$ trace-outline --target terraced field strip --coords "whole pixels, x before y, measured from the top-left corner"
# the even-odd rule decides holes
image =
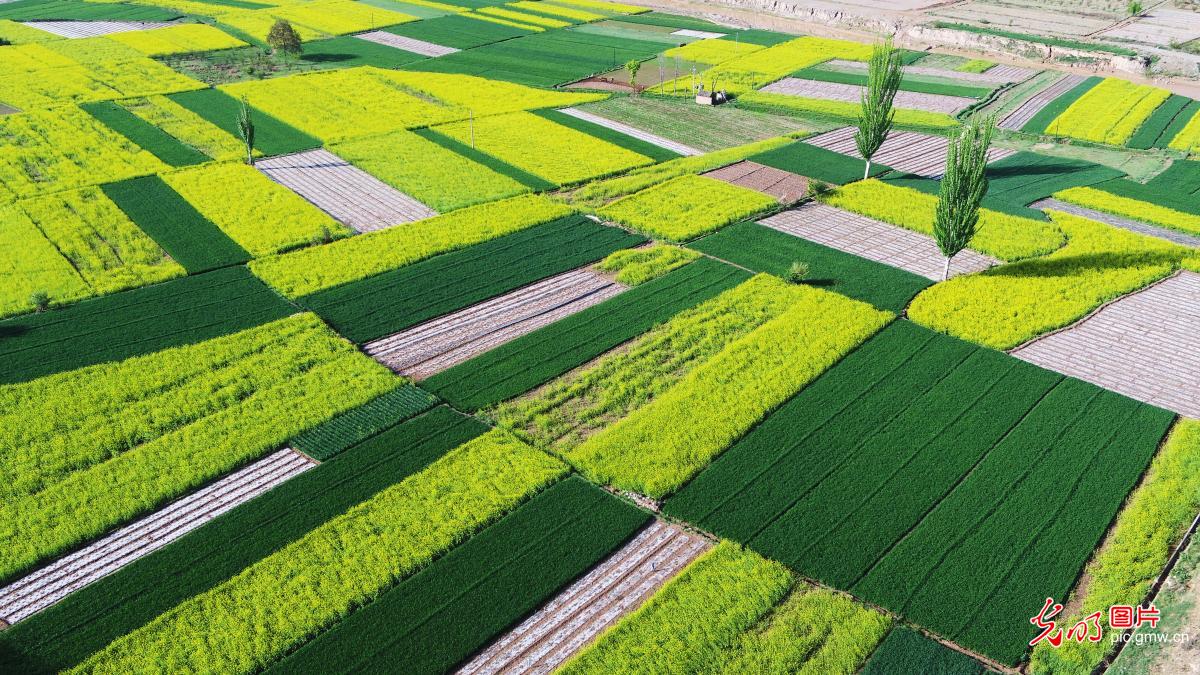
[[[1058,210],[1109,224],[1113,226],[1162,239],[1186,246],[1200,247],[1200,237],[1190,235],[1155,225],[1064,202],[1053,198],[1046,198],[1029,205],[1033,208]]]
[[[160,550],[139,559],[0,634],[0,672],[53,673],[71,668],[115,639],[143,625],[175,605],[234,576],[253,563],[296,540],[339,514],[427,467],[450,450],[487,431],[483,423],[440,407],[376,434],[256,498],[211,521]]]
[[[66,596],[169,544],[220,515],[316,465],[313,460],[291,449],[283,449],[234,472],[210,485],[126,526],[63,558],[0,589],[0,617],[11,625],[59,601]]]
[[[24,25],[67,38],[86,38],[118,33],[153,29],[177,25],[172,22],[103,21],[24,21]]]
[[[800,200],[806,194],[809,182],[807,178],[787,171],[748,160],[744,160],[700,175],[758,191],[768,195],[785,204]]]
[[[1013,351],[1016,357],[1190,417],[1200,417],[1200,356],[1195,348],[1195,336],[1200,333],[1200,274],[1184,271],[1146,289],[1115,301],[1069,328],[1040,338]]]
[[[1061,78],[1032,96],[998,123],[998,128],[1020,131],[1039,113],[1056,99],[1070,91],[1085,81],[1087,77],[1079,75],[1064,74]]]
[[[832,248],[901,269],[935,281],[940,281],[945,260],[933,239],[929,236],[820,203],[809,203],[758,221],[763,225]],[[998,260],[974,251],[965,250],[952,258],[951,275],[979,272],[998,264]]]
[[[1174,420],[1172,413],[900,320],[892,324],[782,406],[664,505],[664,512],[741,543],[802,573],[886,608],[968,648],[1010,665],[1022,659],[1035,632],[1027,620],[1047,596],[1065,596]]]
[[[680,29],[669,33],[672,35],[702,39],[714,39],[724,37],[728,34],[722,33],[698,30],[690,29]]]
[[[470,359],[486,351],[602,302],[628,289],[589,268],[566,272],[399,333],[367,343],[363,348],[366,353],[398,373],[417,379],[423,379]]]
[[[646,601],[655,591],[711,547],[712,542],[657,519],[653,524],[626,545],[460,669],[458,675],[488,675],[526,673],[548,673],[561,665],[605,630]]]
[[[659,147],[663,148],[684,156],[691,156],[703,154],[703,151],[689,146],[639,129],[630,125],[619,122],[576,108],[563,108],[558,112],[605,127]]]
[[[748,279],[750,274],[741,269],[709,259],[700,259],[659,278],[639,285],[611,299],[535,331],[425,380],[422,385],[461,409],[476,410],[516,396],[567,372],[640,335],[679,312],[696,305]]]
[[[296,154],[260,160],[254,165],[268,177],[292,190],[334,217],[360,232],[374,231],[435,216],[436,212],[415,199],[395,189],[323,148]]]
[[[1008,82],[1014,83],[1021,82],[1040,72],[1040,70],[1011,65],[999,64],[989,69],[982,74],[989,77],[1002,78]]]
[[[441,45],[384,31],[371,31],[354,36],[360,39],[428,57],[437,57],[456,52],[461,50]]]
[[[936,77],[954,80],[962,83],[986,86],[996,86],[1020,81],[1028,78],[1038,71],[1015,67],[997,72],[995,67],[983,73],[975,73],[963,72],[939,68],[916,66],[907,66],[903,68],[904,74],[910,75]],[[823,64],[840,69],[863,73],[867,73],[867,64],[864,62],[835,59]]]
[[[315,311],[337,328],[341,334],[358,343],[370,342],[547,278],[594,262],[617,250],[645,243],[645,239],[616,228],[601,225],[578,215],[566,217],[450,253],[303,297],[299,302]]]
[[[403,672],[418,675],[448,672],[540,606],[622,546],[652,519],[649,515],[577,477],[570,477],[548,488],[504,518],[463,542],[413,577],[401,582],[269,671],[275,673]]]
[[[108,361],[116,361],[176,346],[198,342],[285,317],[297,311],[242,266],[174,279],[164,283],[80,302],[51,312],[32,314],[0,322],[0,383],[12,383]]]
[[[788,77],[761,88],[761,92],[851,103],[859,103],[865,87],[854,85],[810,80]],[[953,115],[977,103],[976,99],[972,98],[900,91],[896,95],[894,103],[897,108],[912,109]]]
[[[935,179],[939,178],[944,174],[948,141],[947,137],[904,131],[891,131],[871,161],[889,166],[896,170]],[[854,140],[855,127],[844,127],[803,140],[803,142],[848,156],[861,159]],[[988,152],[988,162],[995,162],[1012,155],[1017,151],[992,147]]]

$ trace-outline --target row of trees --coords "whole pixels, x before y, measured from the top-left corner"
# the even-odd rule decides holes
[[[986,173],[987,157],[995,126],[995,117],[975,117],[962,127],[948,144],[945,172],[941,181],[934,225],[934,238],[945,259],[943,280],[948,278],[952,258],[968,246],[977,229],[980,205],[989,188]],[[893,105],[902,77],[902,54],[889,40],[876,46],[868,63],[868,84],[862,96],[857,130],[854,137],[857,149],[865,161],[864,179],[869,177],[873,157],[884,143],[894,124],[895,111]]]

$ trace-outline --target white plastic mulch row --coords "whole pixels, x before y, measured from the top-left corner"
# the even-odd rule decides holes
[[[680,29],[673,32],[670,34],[685,37],[690,37],[704,39],[714,39],[723,37],[727,35],[727,33],[723,33],[704,31],[689,29]]]
[[[1200,333],[1200,274],[1184,271],[1164,281],[1114,302],[1069,328],[1038,339],[1013,351],[1014,356],[1043,367],[1086,381],[1146,403],[1162,407],[1188,417],[1200,417],[1200,352],[1195,349],[1195,336]]]
[[[940,68],[926,67],[914,65],[904,67],[904,73],[910,75],[929,76],[955,80],[964,84],[984,86],[996,86],[1026,79],[1038,71],[1010,66],[996,66],[983,73],[973,73],[956,71]],[[828,62],[827,65],[842,70],[866,73],[868,68],[865,62],[836,59]]]
[[[875,162],[903,172],[936,179],[944,175],[947,148],[949,142],[946,137],[905,131],[892,131],[871,160]],[[855,127],[845,127],[805,139],[805,143],[853,157],[862,159],[854,140]],[[1012,155],[1015,151],[994,147],[988,150],[988,162],[994,162]]]
[[[356,35],[358,38],[379,44],[430,57],[438,57],[457,52],[459,49],[394,34],[384,31],[373,31]]]
[[[759,221],[762,225],[835,249],[877,262],[899,268],[935,281],[941,280],[944,258],[933,239],[929,236],[820,203],[807,203],[795,209],[783,212]],[[997,260],[974,251],[966,250],[952,258],[951,276],[981,271],[998,264]]]
[[[671,151],[684,156],[692,156],[705,154],[700,150],[639,129],[635,127],[575,108],[562,108],[560,112],[584,121],[590,122]]]
[[[295,154],[259,160],[255,165],[266,176],[292,190],[329,214],[359,232],[373,231],[434,216],[436,212],[410,196],[399,191],[327,150],[318,149]]]
[[[27,26],[67,38],[87,38],[117,33],[153,29],[176,25],[171,22],[100,21],[27,21],[22,23]]]
[[[1147,223],[1068,203],[1052,198],[1046,198],[1030,205],[1031,208],[1056,210],[1077,215],[1135,232],[1162,239],[1185,246],[1200,247],[1200,237],[1195,236]]]
[[[711,543],[676,526],[657,521],[602,563],[569,587],[459,670],[460,675],[487,675],[518,673],[547,673],[555,669],[625,615],[635,610],[659,588],[709,548]]]
[[[1063,74],[1063,76],[1028,99],[1020,106],[998,123],[998,127],[1011,130],[1019,130],[1023,127],[1039,112],[1056,99],[1083,82],[1086,78],[1080,75]]]
[[[787,77],[762,88],[762,92],[809,98],[838,101],[850,103],[859,103],[865,88],[857,85],[817,81],[791,77]],[[973,98],[900,91],[896,95],[894,101],[896,108],[911,109],[954,115],[979,101]]]
[[[291,449],[284,449],[267,456],[108,535],[79,550],[0,589],[0,618],[10,624],[16,623],[57,602],[72,593],[167,545],[224,513],[316,465],[313,460]]]
[[[363,345],[365,352],[397,373],[418,379],[428,377],[482,353],[624,292],[628,288],[588,268],[581,268],[557,275],[473,306]]]

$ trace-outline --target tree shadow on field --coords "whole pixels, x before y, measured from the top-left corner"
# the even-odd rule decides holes
[[[992,180],[1016,176],[1052,175],[1065,175],[1079,172],[1092,168],[1065,163],[1051,163],[1047,164],[1001,166],[990,165],[987,170],[987,177]]]
[[[813,279],[807,279],[802,281],[801,284],[817,287],[832,287],[837,285],[838,281],[833,278],[815,278]]]
[[[1021,261],[992,268],[981,273],[990,276],[1000,276],[1026,278],[1031,277],[1053,277],[1070,276],[1081,270],[1094,270],[1098,272],[1136,267],[1159,266],[1173,267],[1180,262],[1181,254],[1175,254],[1148,252],[1144,253],[1130,253],[1100,252],[1075,255],[1066,255],[1055,258],[1040,258]]]
[[[8,325],[0,324],[0,339],[7,338],[13,338],[22,336],[29,332],[30,328],[24,325],[16,324]]]
[[[348,61],[358,58],[356,55],[350,54],[330,52],[331,53],[320,53],[304,54],[301,58],[302,61],[317,63],[334,63]]]

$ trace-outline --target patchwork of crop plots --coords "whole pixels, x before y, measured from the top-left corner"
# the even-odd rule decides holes
[[[1103,661],[1108,642],[1029,650],[1030,617],[1049,595],[1080,613],[1143,599],[1199,505],[1200,426],[1169,411],[1200,417],[1194,339],[1200,294],[1200,161],[1200,102],[1124,80],[1054,75],[967,57],[907,50],[895,126],[867,172],[851,137],[871,44],[730,27],[602,0],[114,0],[1,1],[0,84],[0,565],[0,672],[373,672],[760,673],[984,672],[984,661],[1038,672],[1086,672]],[[948,139],[974,111],[1008,113],[991,154],[978,230],[940,283],[943,258],[932,237]],[[296,59],[267,51],[262,38],[282,17],[304,41]],[[723,106],[696,105],[696,84],[733,95]],[[15,21],[70,21],[68,39]],[[243,109],[254,123],[253,141],[243,140]]]
[[[945,137],[909,132],[891,132],[872,159],[891,168],[913,174],[934,178],[939,178],[945,172],[946,152],[948,141]],[[824,134],[805,139],[805,143],[855,158],[861,159],[853,139],[855,127],[844,127]],[[994,162],[1012,155],[1012,151],[992,147],[988,153],[988,162]]]
[[[902,322],[884,331],[774,413],[666,504],[667,511],[719,534],[733,538],[812,577],[899,612],[952,639],[1007,663],[1020,659],[1029,638],[1026,613],[1048,596],[1063,597],[1173,419],[1171,414]]]
[[[763,219],[761,224],[778,231],[903,270],[935,281],[940,280],[944,259],[931,237],[819,203],[812,203]],[[996,265],[999,261],[973,251],[966,251],[955,257],[951,264],[951,274],[956,275],[981,271]]]

